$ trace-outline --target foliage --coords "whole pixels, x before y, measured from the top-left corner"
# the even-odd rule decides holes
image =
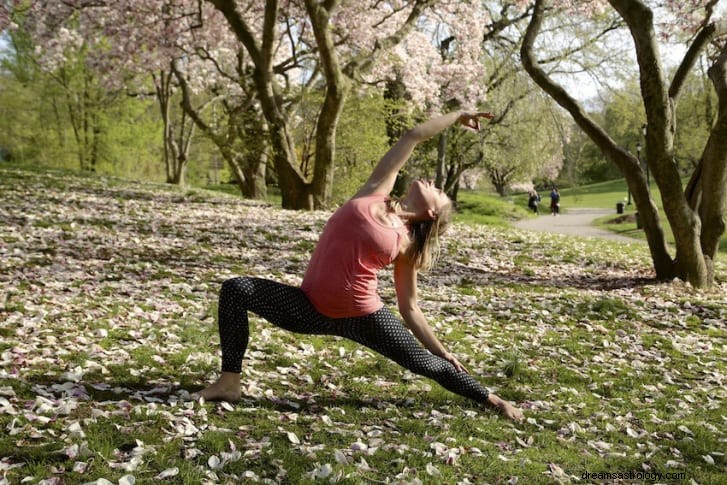
[[[675,135],[675,159],[682,174],[687,175],[694,171],[702,154],[711,126],[716,122],[718,102],[707,75],[705,65],[708,60],[701,57],[699,64],[699,69],[688,80],[676,108],[679,128]]]
[[[389,148],[384,120],[387,103],[376,91],[367,93],[361,93],[355,97],[351,97],[345,105],[337,131],[337,152],[332,201],[339,204],[351,197],[363,184],[368,177],[378,161]]]
[[[483,383],[524,407],[528,421],[517,426],[347,341],[336,338],[292,335],[253,317],[250,345],[244,368],[244,399],[236,405],[193,402],[188,396],[219,370],[214,304],[221,281],[233,275],[254,274],[297,285],[328,212],[297,213],[207,192],[118,180],[0,169],[0,293],[3,297],[0,313],[0,481],[10,483],[162,482],[191,483],[311,482],[321,479],[347,482],[530,483],[578,481],[585,472],[626,472],[682,473],[697,483],[721,483],[724,473],[726,348],[725,265],[721,262],[716,293],[698,292],[681,283],[654,284],[646,247],[458,224],[443,246],[444,266],[423,277],[419,287],[422,307],[444,342]],[[394,304],[391,276],[382,274],[383,297],[388,305]]]
[[[10,35],[14,46],[12,54],[3,59],[0,74],[0,110],[7,116],[0,116],[0,146],[4,146],[13,158],[32,165],[72,168],[92,168],[99,173],[129,176],[155,181],[162,180],[161,168],[152,163],[159,159],[158,141],[161,137],[153,107],[149,102],[129,97],[117,92],[106,92],[85,69],[82,63],[70,64],[54,73],[48,73],[38,68],[27,35],[18,30]]]
[[[709,128],[714,122],[717,101],[705,72],[698,71],[690,78],[676,107],[679,128],[675,135],[675,143],[676,159],[682,174],[687,175],[692,172],[702,154]],[[627,79],[625,85],[605,94],[599,104],[600,110],[591,113],[594,119],[598,120],[619,145],[635,153],[638,144],[642,147],[641,156],[645,160],[646,146],[642,131],[645,117],[642,101],[637,94],[639,88],[636,79]],[[563,174],[563,178],[585,184],[610,180],[621,175],[616,166],[604,158],[603,154],[585,134],[576,129],[566,149],[569,161]]]
[[[494,186],[504,195],[504,189],[519,183],[544,180],[551,181],[556,179],[562,166],[563,154],[562,139],[557,126],[567,126],[561,112],[553,107],[552,103],[540,90],[536,91],[529,87],[530,91],[525,93],[520,101],[511,108],[503,122],[493,125],[485,135],[484,168]],[[501,109],[512,100],[512,93],[518,94],[518,90],[511,91],[501,86],[493,103]],[[525,91],[522,86],[519,91]]]
[[[455,220],[462,223],[473,224],[485,224],[506,227],[510,221],[521,219],[527,215],[526,205],[521,205],[512,199],[507,199],[495,194],[490,194],[486,192],[464,190],[459,192],[459,197],[456,205]]]

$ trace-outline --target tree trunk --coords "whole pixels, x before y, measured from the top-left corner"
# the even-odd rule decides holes
[[[154,84],[157,101],[160,111],[163,128],[162,136],[163,148],[163,161],[165,166],[166,182],[172,184],[174,179],[173,160],[173,155],[171,154],[170,141],[173,139],[171,133],[171,108],[170,104],[171,92],[170,86],[171,78],[165,71],[161,71],[158,78],[155,74],[152,77]]]
[[[660,190],[665,214],[671,225],[676,247],[676,257],[671,261],[672,269],[670,276],[676,276],[700,288],[710,286],[714,279],[708,260],[701,246],[703,221],[698,212],[692,208],[683,188],[678,168],[674,160],[674,135],[676,128],[675,103],[687,73],[693,67],[700,52],[714,33],[714,24],[708,25],[697,34],[675,74],[671,86],[667,86],[666,78],[661,66],[653,23],[655,14],[643,3],[623,0],[609,0],[611,4],[627,22],[634,42],[640,71],[641,91],[647,120],[646,153],[648,165]]]
[[[243,166],[243,171],[245,179],[243,190],[243,194],[246,198],[260,200],[265,200],[267,196],[267,187],[265,182],[267,161],[267,151],[261,151],[258,155],[257,159],[249,159]]]
[[[348,89],[348,84],[341,70],[329,26],[330,14],[337,5],[339,1],[329,1],[322,5],[316,0],[305,0],[306,9],[311,19],[326,82],[325,99],[317,121],[316,134],[316,145],[314,175],[312,183],[312,191],[314,199],[314,208],[319,209],[327,208],[331,197],[333,181],[335,154],[335,136],[338,123]]]
[[[274,78],[273,66],[274,43],[278,9],[278,0],[266,0],[265,12],[262,29],[262,44],[258,46],[253,34],[237,11],[235,0],[209,0],[225,17],[234,34],[245,47],[254,65],[252,77],[264,116],[267,122],[273,156],[272,160],[278,176],[282,199],[282,207],[288,209],[305,209],[312,210],[315,206],[311,188],[299,168],[294,144]]]
[[[186,110],[182,112],[177,128],[173,122],[171,107],[173,66],[169,72],[162,70],[158,76],[153,76],[155,91],[162,118],[163,127],[164,147],[163,158],[166,171],[166,183],[184,186],[186,181],[186,174],[191,144],[196,124],[188,122]]]
[[[702,251],[706,259],[707,268],[712,278],[714,271],[714,259],[719,249],[720,240],[725,231],[725,222],[724,217],[727,195],[727,43],[722,48],[720,54],[709,69],[708,73],[716,91],[718,100],[717,120],[712,129],[698,166],[688,184],[686,194],[691,208],[698,213],[702,223],[702,230],[700,242]]]
[[[440,134],[438,139],[436,167],[435,186],[442,189],[445,185],[446,155],[447,143],[448,142],[447,129]],[[446,189],[445,192],[449,193]]]
[[[386,82],[383,96],[388,105],[386,117],[385,121],[387,137],[390,145],[396,143],[403,133],[405,125],[404,118],[400,105],[406,98],[406,89],[404,83],[398,78]],[[405,165],[400,171],[396,178],[392,194],[398,196],[403,195],[410,183],[411,178]]]
[[[242,161],[240,167],[244,177],[244,182],[241,186],[243,196],[250,199],[265,200],[267,196],[266,174],[269,150],[267,140],[267,125],[263,122],[263,126],[255,133],[258,143],[254,150],[249,151],[246,159]]]
[[[176,159],[176,163],[174,169],[174,183],[183,187],[186,182],[186,173],[189,160],[189,153],[196,126],[194,122],[189,121],[187,113],[182,111],[180,118],[180,125],[176,133],[176,141],[175,145],[179,148]],[[175,133],[171,133],[174,137]]]
[[[92,127],[91,129],[92,137],[92,143],[89,162],[92,172],[95,172],[100,160],[100,145],[102,141],[101,135],[102,131],[98,114],[95,110],[91,118]]]
[[[639,212],[651,254],[657,278],[662,279],[670,279],[676,275],[674,261],[669,254],[663,229],[658,214],[657,208],[651,197],[644,173],[637,158],[616,144],[614,140],[590,117],[579,103],[567,92],[550,78],[538,64],[534,51],[534,43],[542,25],[545,6],[544,0],[537,0],[532,17],[521,47],[521,58],[525,69],[535,82],[560,105],[568,111],[578,125],[602,151],[605,157],[617,166],[624,175]],[[667,146],[674,138],[664,135],[674,125],[665,119],[649,126],[647,137],[647,162],[653,171],[659,171],[657,182],[669,179],[666,170],[654,170],[663,163],[660,158],[668,151]],[[651,106],[651,116],[656,118],[658,112],[667,117],[673,116],[671,110],[664,108],[664,97],[655,81],[661,74],[661,66],[656,57],[652,57],[654,63],[649,74],[651,82],[642,82],[642,91],[645,103]],[[647,29],[653,30],[648,18],[642,17],[640,21],[648,23]],[[650,49],[641,46],[642,54]],[[661,147],[656,147],[657,143],[661,143]],[[633,6],[634,2],[626,2]]]

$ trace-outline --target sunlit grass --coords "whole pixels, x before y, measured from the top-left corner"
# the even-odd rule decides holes
[[[724,439],[727,310],[723,292],[697,292],[680,283],[661,284],[650,281],[650,258],[646,246],[550,235],[528,234],[505,227],[458,223],[443,243],[442,263],[419,281],[420,305],[441,339],[485,385],[526,408],[527,422],[517,425],[427,379],[415,376],[367,349],[336,337],[291,334],[252,317],[250,343],[243,371],[243,401],[234,405],[189,401],[188,392],[199,389],[219,372],[216,299],[222,279],[242,272],[297,282],[326,215],[281,211],[205,191],[191,192],[167,186],[2,170],[0,174],[1,302],[0,316],[0,476],[13,483],[88,483],[102,478],[115,483],[131,475],[140,483],[315,483],[407,483],[560,483],[581,481],[583,472],[683,472],[697,483],[722,483],[725,469]],[[521,206],[475,194],[462,194],[466,212],[483,210],[496,219],[515,217]],[[383,272],[381,290],[388,306],[395,307],[390,273]]]

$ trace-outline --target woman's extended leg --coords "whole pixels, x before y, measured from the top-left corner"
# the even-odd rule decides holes
[[[398,318],[386,308],[382,309],[370,315],[351,320],[348,324],[338,323],[336,334],[344,336],[364,345],[393,360],[414,373],[428,377],[436,381],[445,388],[460,395],[499,409],[504,416],[515,421],[521,421],[523,417],[522,411],[506,401],[491,393],[467,373],[458,371],[452,363],[427,351],[404,326]]]
[[[433,379],[448,390],[481,403],[499,407],[510,419],[518,419],[519,411],[489,392],[467,373],[459,371],[448,361],[432,354],[422,347],[396,316],[385,308],[366,316],[338,319],[331,319],[317,312],[300,288],[260,278],[234,278],[224,282],[220,295],[218,322],[222,355],[222,373],[220,379],[199,393],[204,399],[235,401],[240,399],[240,380],[241,364],[249,339],[248,311],[251,311],[279,327],[298,333],[342,336],[366,346],[387,357],[413,372]]]
[[[351,325],[343,325],[339,334],[366,346],[396,362],[414,373],[433,379],[445,388],[455,393],[484,404],[488,400],[489,391],[468,374],[457,370],[452,363],[427,351],[404,326],[398,318],[386,308],[382,309],[370,315],[351,320]]]

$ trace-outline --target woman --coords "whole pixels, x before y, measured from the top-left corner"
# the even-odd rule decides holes
[[[406,132],[379,162],[362,188],[329,219],[313,254],[300,289],[260,278],[234,278],[223,282],[219,304],[219,327],[222,355],[222,373],[217,381],[198,394],[207,400],[237,401],[241,398],[240,380],[241,364],[249,337],[247,312],[251,311],[280,327],[297,333],[339,335],[358,342],[393,360],[413,372],[433,379],[451,391],[499,409],[508,418],[519,421],[523,416],[521,411],[488,391],[473,379],[456,357],[445,348],[432,331],[417,303],[417,272],[430,267],[437,254],[439,234],[446,228],[451,211],[451,200],[430,182],[419,180],[412,183],[403,199],[397,204],[389,198],[398,173],[410,156],[416,145],[456,123],[473,130],[479,130],[479,118],[492,118],[490,113],[453,112],[427,121]],[[410,333],[396,316],[384,306],[377,293],[377,271],[392,263],[399,311]]]
[[[537,214],[539,213],[538,207],[538,203],[539,203],[541,199],[539,195],[535,189],[532,189],[529,193],[528,203],[528,207],[531,208],[532,211]]]

